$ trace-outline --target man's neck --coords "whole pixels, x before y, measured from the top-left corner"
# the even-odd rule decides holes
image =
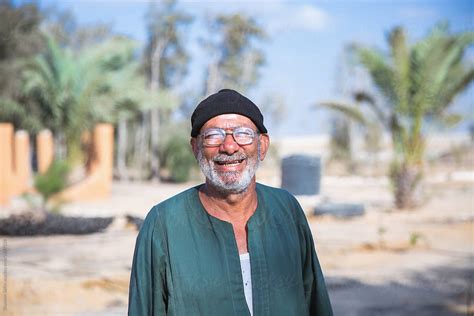
[[[216,189],[210,183],[205,183],[201,188],[199,194],[202,203],[208,213],[213,216],[233,224],[245,224],[255,211],[258,203],[255,178],[250,184],[246,190],[240,193],[225,193]]]

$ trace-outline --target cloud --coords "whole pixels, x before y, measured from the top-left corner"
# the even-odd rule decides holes
[[[304,5],[297,9],[294,13],[292,17],[290,17],[290,27],[297,29],[311,31],[320,31],[324,29],[327,25],[329,21],[329,17],[327,13],[320,9],[309,5]]]
[[[330,22],[330,17],[327,12],[315,6],[307,4],[299,5],[292,5],[288,3],[279,6],[279,9],[269,13],[267,17],[267,22],[271,33],[276,33],[288,31],[296,31],[319,32],[324,30]]]
[[[243,0],[239,1],[231,0],[222,0],[218,2],[212,2],[188,0],[181,0],[181,3],[186,3],[188,8],[192,8],[201,10],[205,13],[213,15],[220,14],[242,13],[254,17],[270,34],[277,34],[283,32],[300,31],[319,32],[327,28],[331,20],[330,15],[324,10],[314,5],[302,3],[298,3],[282,0],[263,0],[255,1]],[[209,7],[209,3],[214,4]]]

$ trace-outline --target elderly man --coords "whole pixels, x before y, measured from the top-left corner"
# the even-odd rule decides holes
[[[270,143],[260,110],[253,102],[235,91],[225,89],[208,97],[199,104],[192,115],[191,147],[206,179],[205,183],[187,190],[155,206],[148,214],[137,238],[130,283],[129,306],[128,315],[333,315],[323,276],[315,251],[313,239],[303,211],[295,198],[286,191],[256,183],[255,174],[260,162],[264,159]]]

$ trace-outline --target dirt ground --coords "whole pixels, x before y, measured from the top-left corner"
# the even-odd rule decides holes
[[[392,206],[388,180],[383,177],[324,177],[321,184],[322,192],[318,197],[298,197],[308,217],[336,315],[470,315],[474,312],[473,284],[474,272],[474,182],[470,173],[466,176],[431,176],[427,184],[428,200],[419,210],[395,211]],[[143,217],[154,204],[194,184],[190,183],[180,185],[166,184],[114,183],[111,198],[105,201],[76,203],[65,206],[63,213],[70,215],[99,216],[113,215],[118,217],[105,232],[83,236],[66,236],[7,238],[2,237],[1,273],[3,286],[0,290],[0,315],[126,315],[129,276],[134,245],[137,231],[127,223],[123,215],[130,214]],[[366,210],[365,215],[348,219],[344,219],[326,215],[316,217],[311,215],[314,206],[322,201],[363,203]],[[274,177],[267,178],[267,183],[277,185]]]

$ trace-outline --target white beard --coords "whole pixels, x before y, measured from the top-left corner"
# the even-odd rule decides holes
[[[258,142],[258,146],[257,155],[254,157],[249,157],[244,154],[236,153],[232,155],[219,154],[208,161],[202,154],[203,149],[200,143],[197,159],[200,167],[207,180],[211,184],[219,191],[223,193],[229,193],[236,194],[246,191],[256,173],[259,166],[260,158],[260,142]],[[218,173],[215,167],[216,163],[214,160],[222,160],[232,161],[233,160],[246,159],[246,168],[241,172],[233,171]]]

